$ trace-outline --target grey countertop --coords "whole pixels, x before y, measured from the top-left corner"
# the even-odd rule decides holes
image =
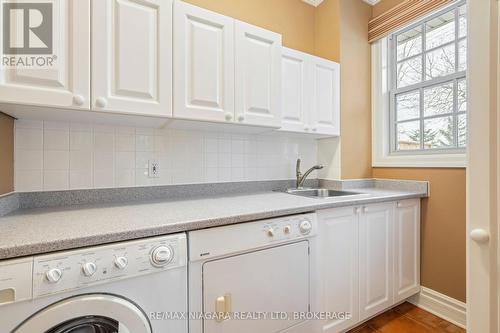
[[[249,194],[193,199],[171,200],[161,200],[99,205],[86,205],[58,208],[42,208],[22,209],[0,218],[0,259],[12,258],[127,240],[212,227],[330,208],[413,198],[424,197],[428,193],[376,188],[349,189],[364,195],[321,199],[303,197],[272,191]]]

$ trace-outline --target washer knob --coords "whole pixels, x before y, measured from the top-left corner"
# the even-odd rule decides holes
[[[291,230],[291,226],[290,225],[286,225],[283,230],[284,233],[286,234],[290,234]]]
[[[269,237],[273,237],[275,235],[274,231],[275,230],[271,227],[267,229],[267,234]]]
[[[115,265],[118,269],[122,270],[126,268],[128,264],[128,259],[126,257],[120,256],[121,257],[117,257],[114,262]]]
[[[172,249],[168,246],[166,246],[160,245],[162,246],[157,246],[152,252],[151,257],[151,261],[154,266],[158,267],[162,267],[166,265],[172,261],[173,257],[173,253]]]
[[[309,234],[312,228],[312,224],[307,220],[303,220],[299,225],[300,232],[305,235]]]
[[[61,270],[57,268],[53,268],[46,272],[46,276],[47,280],[51,283],[57,283],[62,277],[62,272]]]
[[[97,266],[95,263],[91,262],[88,262],[84,264],[83,263],[82,268],[83,274],[88,277],[89,277],[95,274],[97,270]]]

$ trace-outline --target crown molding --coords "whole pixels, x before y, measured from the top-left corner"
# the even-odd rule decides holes
[[[382,0],[362,0],[365,2],[373,6],[374,5],[375,5]]]
[[[301,0],[304,2],[315,7],[319,6],[324,0]]]

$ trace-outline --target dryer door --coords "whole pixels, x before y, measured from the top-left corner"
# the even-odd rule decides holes
[[[90,295],[82,295],[69,298],[53,304],[36,313],[25,321],[11,333],[31,333],[35,332],[46,333],[152,333],[151,327],[148,319],[144,313],[138,306],[123,298],[112,295],[104,294],[94,294]]]
[[[293,317],[294,313],[306,313],[309,308],[310,291],[309,278],[309,245],[307,241],[295,243],[207,262],[203,266],[203,310],[206,316],[212,313],[224,313],[225,315],[213,320],[209,319],[204,320],[204,333],[271,333],[280,331],[303,322],[303,318],[297,319]],[[291,316],[287,318],[279,317],[285,314]]]

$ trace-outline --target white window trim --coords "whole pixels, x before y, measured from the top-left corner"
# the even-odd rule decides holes
[[[425,154],[421,153],[417,154],[391,154],[390,131],[390,95],[388,81],[389,60],[388,47],[388,38],[383,38],[371,44],[372,62],[372,140],[372,167],[426,167],[449,168],[463,168],[467,166],[466,157],[466,153],[433,153]]]

